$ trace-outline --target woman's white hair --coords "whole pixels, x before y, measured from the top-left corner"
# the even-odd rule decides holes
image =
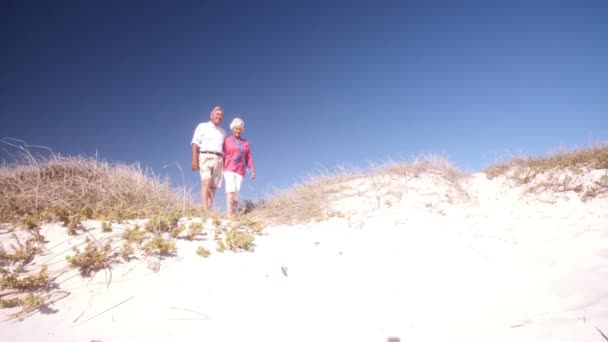
[[[244,129],[244,121],[238,117],[233,119],[230,125],[230,129],[239,128]]]

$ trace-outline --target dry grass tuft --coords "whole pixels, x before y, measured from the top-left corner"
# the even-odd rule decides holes
[[[247,202],[246,212],[243,217],[253,222],[263,222],[269,224],[295,224],[315,220],[322,220],[336,214],[327,209],[331,207],[331,196],[349,189],[348,182],[357,179],[369,179],[373,191],[378,193],[391,192],[392,180],[418,177],[423,174],[431,174],[443,178],[456,187],[459,192],[466,194],[459,184],[460,180],[467,175],[454,167],[443,158],[434,156],[423,156],[407,163],[388,162],[380,165],[372,165],[369,170],[348,170],[344,168],[338,168],[337,173],[321,172],[311,178],[306,182],[297,185],[290,189],[283,190],[258,203]]]
[[[348,180],[355,178],[356,174],[346,172],[344,169],[340,169],[337,173],[331,174],[327,172],[320,172],[312,176],[306,181],[296,185],[289,189],[281,190],[267,197],[267,199],[255,204],[248,202],[249,212],[244,216],[254,221],[260,221],[272,224],[294,224],[304,222],[311,220],[321,220],[325,218],[324,212],[329,203],[329,195],[340,191],[339,186]]]
[[[571,191],[578,194],[583,201],[596,197],[601,194],[608,193],[608,173],[600,178],[592,181],[584,181],[582,176],[593,170],[608,170],[608,144],[568,151],[560,151],[546,157],[519,157],[507,162],[492,166],[485,171],[488,178],[492,179],[499,176],[503,176],[512,181],[519,186],[525,186],[528,193],[540,193],[545,191],[560,192],[567,192]]]
[[[466,174],[452,165],[448,160],[442,157],[434,155],[422,155],[407,163],[402,163],[390,162],[376,168],[374,174],[379,175],[384,175],[415,178],[425,174],[433,174],[441,177],[454,184],[458,183]]]
[[[527,184],[538,175],[551,170],[570,170],[574,172],[582,172],[587,169],[608,169],[608,145],[603,144],[598,146],[569,151],[560,151],[549,156],[545,157],[518,157],[506,162],[491,166],[484,171],[489,179],[508,174],[509,172],[513,173],[508,177],[519,182],[519,184]]]
[[[119,163],[111,163],[92,157],[67,157],[51,153],[49,157],[33,156],[29,145],[5,138],[2,142],[15,149],[14,163],[0,166],[0,195],[3,199],[0,203],[0,222],[15,222],[28,215],[37,219],[31,222],[47,220],[58,220],[70,225],[70,231],[75,233],[77,227],[75,216],[82,219],[91,218],[99,218],[119,221],[132,218],[151,217],[160,213],[177,212],[183,216],[187,213],[198,213],[198,207],[191,198],[185,196],[185,190],[176,190],[171,188],[168,180],[162,179],[138,165],[127,165]]]

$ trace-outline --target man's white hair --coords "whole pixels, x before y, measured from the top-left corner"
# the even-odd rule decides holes
[[[239,128],[244,129],[244,121],[238,117],[233,119],[230,125],[230,129]]]
[[[217,107],[214,107],[210,113],[210,116],[214,114],[213,113],[217,111],[221,111],[223,114],[223,109],[219,106],[215,106]]]

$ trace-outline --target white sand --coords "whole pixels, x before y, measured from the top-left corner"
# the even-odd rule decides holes
[[[271,227],[257,240],[255,253],[217,253],[214,248],[209,259],[196,255],[195,250],[201,242],[178,241],[178,257],[163,259],[158,273],[147,268],[145,260],[114,266],[110,282],[103,270],[93,278],[80,278],[75,270],[63,276],[60,289],[70,295],[50,305],[54,312],[38,313],[23,320],[0,323],[0,341],[9,341],[387,341],[390,336],[407,341],[606,341],[597,329],[608,333],[608,199],[605,195],[583,203],[575,193],[526,195],[503,179],[487,180],[484,174],[477,174],[466,181],[461,192],[441,179],[429,175],[413,179],[355,181],[334,200],[332,209],[338,215],[324,222],[286,227]],[[65,240],[64,228],[50,226],[46,234],[50,245]],[[0,310],[0,314],[11,314],[11,310]]]

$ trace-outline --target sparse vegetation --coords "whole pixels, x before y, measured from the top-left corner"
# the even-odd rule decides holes
[[[388,207],[399,203],[406,192],[403,188],[390,186],[394,183],[421,177],[451,185],[456,194],[467,195],[461,184],[466,175],[441,158],[433,157],[420,158],[408,163],[386,163],[364,171],[348,171],[341,169],[335,174],[321,173],[294,187],[274,194],[259,202],[245,201],[245,208],[240,215],[228,220],[223,216],[198,210],[193,202],[189,202],[169,188],[168,184],[134,166],[107,163],[90,158],[67,158],[53,155],[46,159],[34,158],[26,148],[25,162],[0,168],[0,193],[3,197],[0,207],[0,220],[17,223],[14,230],[27,236],[13,234],[14,243],[7,247],[0,245],[0,308],[21,306],[25,312],[37,309],[45,302],[44,291],[49,291],[51,280],[46,266],[36,268],[26,267],[42,250],[40,228],[46,221],[62,221],[70,235],[82,235],[69,241],[82,241],[87,234],[82,225],[83,220],[104,217],[100,229],[106,233],[122,229],[122,220],[126,218],[149,218],[143,226],[127,226],[122,232],[107,235],[101,240],[86,239],[84,244],[73,248],[74,254],[66,257],[67,262],[84,276],[105,268],[110,268],[117,259],[128,261],[145,253],[147,258],[161,260],[161,256],[176,255],[176,238],[194,240],[203,233],[203,222],[177,224],[185,212],[198,212],[207,227],[213,229],[217,252],[255,251],[255,234],[261,234],[266,224],[293,224],[334,217],[348,218],[350,224],[352,213],[338,206],[332,207],[333,200],[340,196],[370,196],[371,206]],[[527,186],[527,192],[560,191],[572,191],[585,200],[608,192],[608,174],[598,177],[598,169],[608,169],[608,146],[573,152],[562,152],[546,158],[521,158],[489,168],[487,174],[489,178],[502,176]],[[430,211],[446,215],[440,204],[455,193],[442,193],[424,205]],[[212,252],[201,245],[196,248],[196,254],[207,258]],[[593,181],[581,182],[578,177],[588,175],[590,170],[595,174]],[[110,237],[123,239],[114,245]],[[112,226],[118,220],[119,224]]]

